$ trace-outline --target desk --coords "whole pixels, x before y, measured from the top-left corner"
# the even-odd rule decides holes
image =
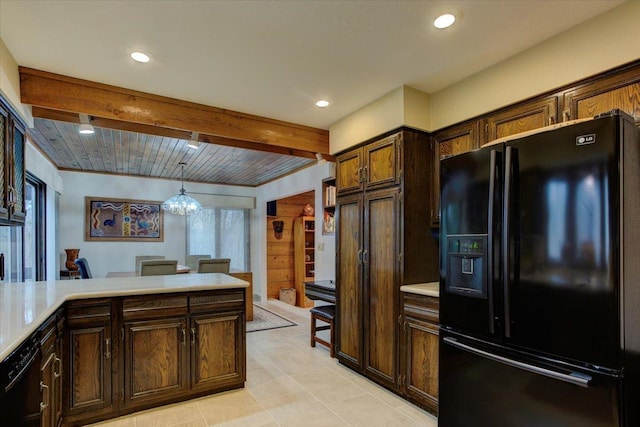
[[[245,281],[249,283],[249,287],[246,290],[246,304],[245,308],[246,314],[246,321],[253,321],[253,295],[252,272],[231,271],[229,275]],[[139,276],[139,272],[131,271],[125,271],[121,272],[111,272],[107,273],[106,278],[123,278]],[[191,271],[188,267],[179,265],[178,268],[177,273],[190,273],[199,274],[195,271]],[[180,267],[184,267],[185,271],[180,271]]]
[[[321,280],[323,281],[304,282],[305,286],[305,296],[313,300],[320,300],[328,302],[334,304],[336,303],[336,291],[335,282],[332,280]]]

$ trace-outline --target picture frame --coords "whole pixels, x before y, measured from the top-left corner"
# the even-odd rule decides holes
[[[121,199],[98,197],[85,197],[85,241],[117,241],[164,242],[164,214],[161,206],[162,202],[156,201]]]

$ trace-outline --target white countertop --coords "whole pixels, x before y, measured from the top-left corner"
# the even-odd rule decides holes
[[[402,292],[411,293],[429,296],[435,297],[439,297],[439,282],[430,282],[428,283],[424,283],[408,285],[403,285],[400,289]]]
[[[248,282],[220,273],[209,273],[205,274],[184,274],[176,275],[74,280],[56,280],[36,282],[6,283],[0,285],[0,361],[4,361],[6,357],[26,339],[52,314],[66,301],[82,299],[164,293],[198,291],[217,289],[243,288],[249,286]]]

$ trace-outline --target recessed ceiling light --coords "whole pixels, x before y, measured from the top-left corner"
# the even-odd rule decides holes
[[[316,102],[316,106],[321,107],[319,108],[324,108],[330,105],[329,101],[325,100],[320,100]]]
[[[446,28],[450,26],[454,23],[456,19],[454,15],[452,14],[443,14],[436,18],[433,25],[437,28],[441,29]]]
[[[132,52],[130,55],[132,59],[138,62],[142,63],[146,63],[150,61],[150,57],[144,53],[143,52],[135,51],[137,52]]]

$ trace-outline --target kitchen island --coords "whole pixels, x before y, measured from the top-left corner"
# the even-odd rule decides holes
[[[243,387],[246,375],[245,304],[247,282],[221,273],[204,274],[14,283],[0,285],[0,411],[15,414],[15,421],[32,425],[55,425],[61,418],[64,425],[79,425],[181,400],[225,390]]]

